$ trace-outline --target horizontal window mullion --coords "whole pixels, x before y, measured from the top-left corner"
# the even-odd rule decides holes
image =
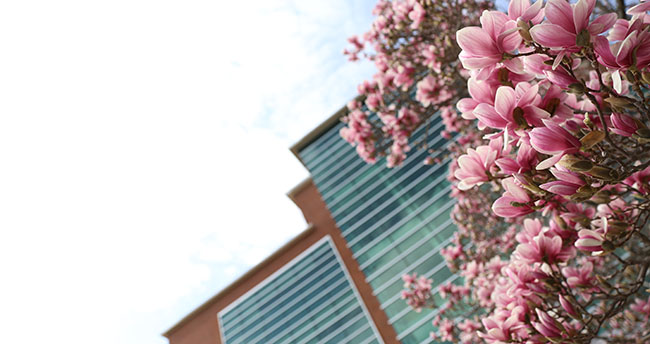
[[[345,186],[345,183],[339,183],[332,191],[324,192],[332,185],[332,181],[325,184],[319,186],[319,190],[321,191],[324,200],[328,199],[333,193],[337,191],[341,188]],[[413,162],[414,159],[418,160],[422,158],[420,156],[427,154],[426,150],[418,150],[413,154],[408,156],[404,163],[408,165]],[[358,168],[358,171],[353,175],[348,178],[348,180],[354,180],[355,177],[367,170],[363,168]],[[441,137],[437,137],[432,144],[435,144],[443,138]],[[373,173],[373,175],[383,170],[382,168],[376,168],[376,172]],[[370,167],[375,166],[364,162],[360,159],[362,163]],[[444,124],[440,121],[439,125],[441,126]],[[313,170],[311,175],[314,175]],[[352,169],[352,166],[348,167]],[[353,166],[359,166],[358,165]],[[364,179],[367,180],[367,178]]]
[[[342,231],[343,235],[346,237],[364,224],[374,216],[384,210],[407,193],[415,189],[420,182],[422,182],[431,175],[424,174],[411,184],[411,187],[405,188],[392,196],[381,204],[377,206],[371,211],[365,214],[364,216],[349,227]],[[445,174],[438,177],[427,186],[422,188],[413,195],[408,198],[412,200],[416,199],[433,189],[446,179]],[[345,224],[361,212],[366,210],[366,206],[369,206],[380,197],[386,194],[386,193],[364,203],[365,207],[358,207],[356,211],[346,216],[345,220],[337,221],[338,228],[344,228]],[[388,213],[382,216],[381,218],[390,218],[403,209],[411,205],[409,202],[404,202]],[[350,245],[354,245],[357,240],[355,238],[350,241]]]
[[[452,224],[452,220],[450,219],[445,222],[445,224],[440,226],[438,231],[432,231],[419,241],[419,244],[414,245],[409,247],[410,248],[404,251],[394,258],[389,262],[388,262],[379,269],[367,277],[368,280],[372,280],[385,271],[391,267],[396,260],[400,260],[411,253],[418,248],[422,247],[423,245],[427,244],[427,241],[444,229],[448,226]]]
[[[350,289],[350,295],[345,297],[341,302],[341,306],[345,306],[349,301],[356,301],[346,307],[342,307],[334,308],[325,313],[320,315],[315,319],[312,322],[320,324],[321,320],[326,317],[339,310],[344,309],[344,312],[348,312],[350,308],[353,309],[359,307],[358,300],[354,294]],[[292,335],[284,341],[289,343],[301,335],[311,327],[305,327]],[[329,326],[332,322],[330,319],[325,326]],[[278,337],[277,335],[269,339],[274,339]],[[287,329],[293,328],[297,325],[292,325],[292,327]],[[307,324],[306,322],[301,324]],[[338,318],[334,318],[333,320]]]
[[[393,233],[401,227],[403,223],[409,221],[433,204],[442,198],[449,195],[443,190],[428,202],[422,205],[420,209],[413,213],[414,215],[405,218],[405,221],[401,221],[397,223],[367,244],[361,249],[355,250],[353,255],[356,259],[368,251],[371,248],[389,235]],[[443,206],[420,223],[407,233],[404,235],[409,236],[426,225],[432,220],[441,215],[447,208],[455,203],[455,199],[451,199],[443,205]],[[364,234],[359,237],[355,237],[349,244],[351,248],[368,235]],[[370,263],[365,262],[361,265],[363,270]],[[400,242],[404,240],[403,236],[395,242]],[[385,249],[380,252],[385,253],[387,249]]]
[[[349,327],[340,327],[331,332],[324,338],[318,341],[321,343],[325,343],[329,340],[337,335]],[[353,324],[357,321],[363,318],[365,315],[362,310],[359,314],[355,316],[351,319],[346,322],[349,324]],[[323,332],[320,332],[315,335],[321,334]],[[307,341],[312,338],[309,338]],[[366,326],[368,326],[367,323]]]
[[[362,191],[352,199],[346,202],[347,203],[354,202],[378,186],[386,180],[402,172],[404,173],[398,177],[390,184],[393,185],[398,184],[423,167],[418,163],[413,161],[413,159],[421,160],[422,156],[428,154],[425,150],[418,150],[416,153],[408,157],[405,163],[407,165],[412,162],[416,164],[409,169],[399,168],[401,167],[393,168],[389,173],[374,181],[371,180],[371,185],[367,186],[361,185],[357,188],[352,188],[346,192],[346,195],[354,190],[362,189]],[[430,168],[431,174],[438,171],[441,167],[446,164],[448,159],[445,159],[442,163]],[[337,205],[342,200],[346,197],[340,197],[336,202],[328,203],[328,207],[332,208]],[[340,211],[334,211],[332,215],[336,217]],[[377,168],[377,173],[385,170],[381,168]],[[329,195],[322,197],[326,200],[329,196]],[[319,186],[319,190],[325,188],[320,186]]]
[[[304,293],[301,295],[308,295],[318,290],[322,285],[327,285],[326,281],[327,282],[335,283],[341,272],[340,270],[335,270],[326,276],[320,276],[321,278],[311,287]],[[280,314],[288,309],[300,301],[300,297],[297,297],[287,304],[283,305],[280,309],[274,311],[272,314]],[[268,323],[268,322],[274,317],[270,316],[260,322],[252,329],[248,332],[252,332],[255,330]],[[230,334],[231,340],[233,340],[233,337],[239,337],[242,332],[248,330],[244,327],[240,327],[238,330]],[[254,323],[258,318],[251,317],[247,322],[249,326],[253,321]],[[268,313],[269,310],[259,313]],[[336,286],[340,285],[342,283],[338,283]],[[344,282],[344,279],[340,280]],[[278,304],[275,301],[274,304]],[[328,288],[329,290],[333,288]],[[305,305],[303,304],[301,308]]]
[[[295,292],[299,291],[302,287],[306,286],[318,277],[328,277],[338,271],[335,270],[326,276],[321,276],[317,273],[312,273],[315,269],[319,268],[320,271],[326,271],[338,265],[335,256],[331,255],[327,258],[332,259],[330,262],[325,263],[325,266],[320,267],[321,263],[315,264],[310,270],[301,270],[306,272],[298,276],[293,276],[300,278],[305,276],[309,276],[308,278],[291,288]],[[230,331],[238,327],[245,326],[255,320],[252,318],[247,318],[250,312],[260,311],[253,307],[248,307],[245,311],[228,320],[227,321],[228,326],[224,326],[224,330]],[[271,308],[283,301],[291,295],[291,292],[283,295],[279,299],[275,299],[268,307]],[[257,304],[268,301],[268,299],[277,296],[274,292],[265,294],[262,299],[255,302]],[[283,284],[289,281],[296,280],[294,279],[287,279]],[[242,321],[235,321],[238,319],[242,319],[247,319]]]
[[[399,273],[376,289],[374,289],[374,293],[376,296],[396,281],[400,279],[407,272],[415,267],[416,267],[435,254],[439,254],[439,250],[435,249],[430,252],[432,253],[422,257],[404,269]],[[451,241],[452,237],[450,237],[443,241],[439,246],[446,245]],[[446,266],[444,260],[440,265]]]

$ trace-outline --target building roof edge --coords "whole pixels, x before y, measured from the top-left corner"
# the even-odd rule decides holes
[[[340,118],[347,114],[348,110],[347,105],[344,106],[308,133],[301,139],[290,147],[291,151],[298,160],[304,165],[305,165],[301,158],[299,154],[301,150],[305,148],[329,129],[335,125],[339,122]],[[354,98],[358,100],[364,99],[361,95]]]

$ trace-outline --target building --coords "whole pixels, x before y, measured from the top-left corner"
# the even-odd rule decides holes
[[[414,151],[399,168],[387,169],[383,160],[371,166],[360,159],[353,148],[338,136],[345,107],[323,123],[292,147],[292,151],[310,172],[311,177],[289,192],[289,196],[301,210],[308,224],[307,229],[268,258],[183,319],[164,334],[172,344],[327,343],[430,343],[431,321],[436,314],[435,310],[412,311],[400,297],[403,286],[401,275],[414,272],[434,279],[434,285],[456,280],[439,254],[440,249],[448,245],[455,228],[449,216],[454,201],[449,194],[451,184],[446,180],[448,161],[432,167],[421,164],[427,153],[423,150]],[[441,148],[448,142],[439,135],[444,125],[440,120],[417,130],[412,138],[426,142],[428,148]]]

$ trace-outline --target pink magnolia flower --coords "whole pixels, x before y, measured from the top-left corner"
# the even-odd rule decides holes
[[[523,329],[525,332],[525,326],[518,317],[525,311],[520,307],[515,307],[511,310],[513,311],[501,310],[501,312],[496,312],[490,317],[482,319],[483,326],[486,330],[486,333],[479,331],[478,336],[489,342],[508,342],[519,337],[518,335]]]
[[[489,146],[480,146],[475,149],[469,148],[467,154],[460,156],[457,161],[459,168],[455,171],[454,176],[461,182],[457,185],[460,190],[467,190],[476,185],[480,185],[485,182],[489,181],[490,177],[488,175],[495,167],[495,161],[499,153],[497,150]]]
[[[559,301],[562,308],[570,315],[574,317],[578,316],[577,312],[573,306],[564,296],[560,294],[559,297]]]
[[[564,170],[560,170],[555,168],[551,168],[550,170],[553,175],[557,178],[557,180],[540,185],[540,188],[555,194],[566,196],[570,196],[575,194],[580,187],[586,185],[586,183],[579,175],[579,174]]]
[[[503,173],[510,174],[523,173],[531,170],[538,164],[537,152],[529,144],[524,141],[520,141],[520,145],[517,151],[516,160],[506,157],[497,159],[496,163]]]
[[[406,300],[408,305],[410,305],[416,312],[420,311],[422,307],[426,306],[429,299],[431,298],[432,280],[420,275],[419,279],[416,273],[411,274],[413,275],[406,274],[402,276],[406,290],[402,290],[401,298]]]
[[[640,70],[645,69],[650,62],[650,49],[647,42],[650,41],[650,34],[646,31],[641,31],[642,27],[638,27],[640,28],[629,33],[621,43],[613,45],[603,36],[596,37],[594,44],[594,48],[598,56],[598,61],[609,68],[625,70],[633,66]]]
[[[498,62],[502,61],[504,53],[509,53],[515,51],[521,44],[522,40],[517,30],[516,22],[512,21],[503,13],[496,11],[484,11],[480,19],[481,23],[481,27],[467,27],[458,31],[456,36],[457,42],[463,50],[459,56],[463,66],[467,69],[481,69],[487,67],[493,66]]]
[[[601,34],[613,26],[616,20],[616,13],[610,13],[598,17],[589,25],[589,18],[594,8],[596,0],[579,0],[576,4],[570,5],[566,0],[549,0],[545,8],[545,12],[548,22],[537,25],[530,29],[530,34],[534,40],[544,46],[552,48],[576,48],[578,35],[585,29],[591,37]]]
[[[518,129],[523,126],[543,126],[542,119],[550,117],[548,113],[536,106],[542,100],[538,93],[538,85],[531,86],[530,84],[523,82],[518,84],[514,89],[508,86],[502,86],[497,89],[495,97],[494,106],[484,103],[480,104],[474,109],[473,114],[483,123],[489,127],[499,129],[504,129],[508,128],[511,132]]]
[[[622,114],[616,113],[612,113],[610,118],[612,125],[611,131],[617,134],[628,137],[632,136],[639,128],[638,124],[634,119],[629,116]]]
[[[548,338],[562,338],[562,332],[566,332],[563,326],[555,319],[539,309],[535,309],[537,315],[540,322],[532,322],[533,327],[540,333],[544,336]]]
[[[549,237],[541,233],[533,238],[530,242],[518,245],[515,252],[522,261],[529,264],[546,262],[552,264],[559,260],[558,258],[562,248],[562,239],[558,236]]]
[[[424,20],[426,16],[426,10],[417,2],[413,2],[413,8],[408,14],[408,18],[412,20],[411,26],[409,26],[413,29],[417,29]]]
[[[440,339],[443,341],[452,341],[453,339],[453,334],[454,324],[450,319],[446,318],[440,323],[439,327],[440,335],[441,335]]]
[[[516,217],[528,214],[534,211],[530,204],[531,199],[526,191],[515,183],[514,178],[510,177],[502,180],[502,185],[506,191],[502,196],[493,203],[492,210],[496,215],[504,217]]]
[[[565,129],[556,124],[549,121],[545,122],[546,127],[535,128],[529,132],[530,142],[534,149],[541,153],[552,155],[552,157],[541,162],[537,167],[537,169],[545,169],[551,167],[556,163],[566,154],[577,153],[581,145],[580,141]]]
[[[551,69],[542,71],[550,82],[559,87],[563,89],[567,89],[569,85],[577,83],[579,81],[569,74],[565,69],[561,68],[554,69],[556,70]]]
[[[494,105],[495,94],[496,92],[496,87],[492,87],[487,80],[478,80],[475,78],[470,78],[468,81],[468,90],[471,98],[462,98],[457,104],[457,109],[462,112],[462,117],[466,119],[471,120],[476,118],[473,113],[474,110],[479,104],[484,103],[490,105]]]
[[[440,79],[434,77],[429,75],[423,79],[416,85],[417,89],[416,95],[416,99],[425,106],[429,106],[431,104],[448,100],[451,94]]]
[[[637,172],[633,174],[622,182],[627,185],[631,186],[637,189],[643,193],[643,194],[647,194],[650,190],[649,186],[650,184],[650,167],[648,167],[643,170]]]
[[[574,243],[575,247],[583,251],[594,252],[599,252],[603,250],[602,247],[604,240],[603,236],[599,233],[595,231],[586,229],[583,229],[578,232],[579,239]]]

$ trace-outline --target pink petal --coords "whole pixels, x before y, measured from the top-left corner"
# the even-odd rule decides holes
[[[536,25],[530,29],[530,34],[535,41],[544,46],[553,48],[568,47],[572,47],[576,45],[576,35],[563,29],[561,26],[548,23],[541,23],[543,24]]]
[[[530,6],[530,4],[529,0],[511,0],[508,10],[508,15],[511,19],[515,20],[521,16]]]
[[[573,9],[573,15],[574,21],[575,33],[580,33],[583,29],[587,28],[589,21],[589,17],[594,8],[595,1],[579,0],[575,5]]]
[[[460,100],[459,100],[456,106],[458,110],[462,112],[463,114],[467,113],[471,113],[474,109],[479,103],[474,100],[471,98],[464,98]]]
[[[495,106],[496,112],[504,118],[510,121],[513,117],[512,118],[512,113],[516,105],[516,93],[511,87],[507,86],[500,86],[497,90],[495,98]]]
[[[484,69],[493,65],[501,61],[502,57],[500,53],[495,55],[482,57],[475,57],[472,55],[466,55],[464,50],[459,56],[459,58],[464,68],[472,70],[473,69]]]
[[[557,169],[551,169],[551,173],[559,180],[574,184],[579,185],[581,186],[586,184],[581,178],[574,174],[569,172],[563,171],[561,171]]]
[[[503,196],[495,201],[492,206],[492,209],[495,214],[502,217],[515,217],[531,213],[533,210],[528,207],[515,207],[511,205],[511,202],[519,202],[515,198]]]
[[[538,186],[542,189],[558,195],[569,196],[575,194],[578,188],[578,186],[574,184],[569,183],[562,181],[555,181],[551,182],[545,183]]]
[[[505,14],[499,11],[483,11],[480,20],[482,29],[495,41],[499,33],[501,32],[504,25],[509,19]]]
[[[647,11],[650,10],[650,2],[643,2],[641,3],[636,5],[628,9],[627,13],[631,15],[639,14],[643,14]]]
[[[618,51],[616,55],[616,61],[618,65],[627,67],[632,65],[632,58],[631,53],[636,45],[637,41],[637,35],[638,31],[634,31],[629,35],[626,38],[621,44]]]
[[[573,10],[568,2],[564,0],[549,0],[545,8],[545,13],[548,20],[553,24],[558,25],[568,32],[576,34],[575,30],[573,14]]]
[[[543,4],[543,0],[537,0],[534,4],[527,9],[524,14],[521,15],[521,19],[524,21],[531,21],[535,24],[537,24],[542,20],[544,15],[543,11],[541,11]]]
[[[530,199],[528,195],[525,190],[524,190],[516,184],[515,183],[513,179],[509,178],[502,181],[502,185],[506,190],[509,193],[520,202],[526,202],[530,201]]]
[[[500,53],[497,48],[494,41],[487,32],[478,27],[467,27],[458,31],[456,35],[457,37],[457,42],[463,50],[475,56],[489,56],[496,55]]]
[[[504,118],[499,115],[493,106],[483,103],[481,103],[474,109],[473,114],[483,123],[488,126],[492,128],[498,129],[502,129],[506,127],[508,123]]]
[[[617,15],[614,13],[609,13],[600,16],[593,21],[589,26],[588,29],[591,35],[594,36],[598,35],[606,31],[612,27],[615,23],[617,19]]]
[[[596,36],[594,43],[594,47],[595,51],[598,56],[598,61],[604,65],[611,68],[619,68],[618,64],[616,60],[611,51],[609,41],[605,37],[601,36]]]
[[[481,103],[486,103],[493,104],[495,95],[494,88],[489,86],[486,82],[477,80],[471,77],[468,81],[468,90],[473,99]]]
[[[506,52],[511,52],[517,49],[521,46],[522,41],[522,37],[519,33],[517,25],[515,21],[508,21],[503,27],[504,31],[500,33],[497,37],[497,46],[501,51]]]
[[[549,158],[544,160],[539,163],[536,167],[537,170],[542,170],[547,169],[553,166],[558,162],[559,162],[564,155],[564,153],[561,153],[554,155]]]

